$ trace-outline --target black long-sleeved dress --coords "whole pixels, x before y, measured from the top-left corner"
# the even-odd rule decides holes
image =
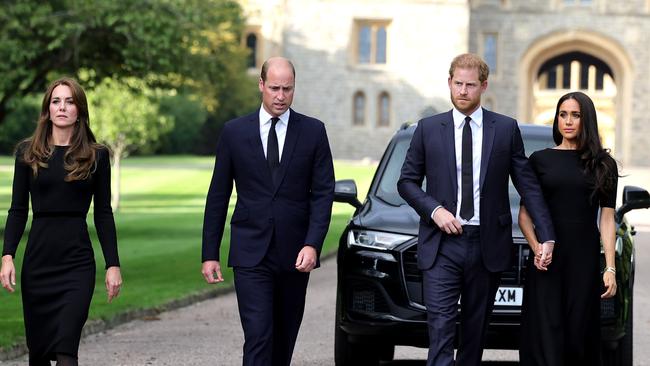
[[[33,218],[23,262],[21,282],[26,338],[31,360],[55,359],[55,353],[77,356],[81,331],[86,320],[94,288],[96,271],[93,251],[87,229],[86,216],[94,196],[94,220],[107,267],[119,266],[116,233],[110,200],[110,164],[108,150],[104,148],[97,149],[95,170],[87,180],[65,182],[64,156],[67,146],[55,146],[47,168],[40,168],[35,178],[29,166],[22,161],[22,153],[17,154],[13,182],[12,201],[5,228],[3,255],[14,255],[25,228],[28,216],[29,198],[30,194]]]
[[[520,364],[528,366],[598,365],[600,344],[600,300],[602,277],[600,273],[600,233],[597,225],[599,207],[614,208],[616,201],[616,184],[605,194],[593,194],[593,178],[585,175],[579,152],[575,150],[546,149],[531,154],[530,162],[537,175],[551,214],[556,235],[556,242],[553,253],[553,260],[547,271],[538,271],[533,264],[533,255],[529,258],[522,317],[522,342],[520,352]],[[608,178],[616,181],[617,173]]]

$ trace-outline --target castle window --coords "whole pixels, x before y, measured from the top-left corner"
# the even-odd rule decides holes
[[[263,58],[262,51],[263,42],[263,38],[261,35],[261,27],[252,25],[246,27],[246,29],[242,35],[241,42],[243,46],[247,49],[248,53],[246,61],[246,64],[250,71],[254,69],[260,69]]]
[[[246,47],[249,51],[247,62],[247,67],[252,68],[257,68],[257,35],[254,33],[249,33],[246,37]]]
[[[390,125],[390,98],[389,93],[385,91],[380,93],[378,99],[378,111],[377,115],[378,119],[377,122],[377,126],[385,127]]]
[[[356,44],[355,61],[359,64],[387,64],[387,49],[388,27],[389,21],[383,20],[355,20],[355,34]]]
[[[353,124],[360,126],[365,124],[366,112],[366,99],[365,95],[362,91],[358,91],[354,94],[353,101]]]
[[[483,35],[483,57],[489,68],[491,74],[496,74],[497,70],[497,33],[487,33]]]

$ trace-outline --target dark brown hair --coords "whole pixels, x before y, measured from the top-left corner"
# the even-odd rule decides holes
[[[40,115],[33,135],[25,140],[20,144],[19,151],[24,162],[31,166],[35,177],[38,173],[38,168],[47,168],[47,163],[53,152],[54,146],[51,140],[52,130],[52,122],[50,117],[49,108],[53,91],[57,86],[64,85],[70,88],[73,100],[76,107],[78,116],[74,126],[69,148],[65,151],[64,162],[64,168],[68,173],[64,181],[86,180],[94,170],[96,157],[96,151],[103,146],[96,143],[96,139],[89,126],[89,117],[87,99],[84,91],[77,81],[71,78],[63,77],[51,83],[47,89],[43,98]]]

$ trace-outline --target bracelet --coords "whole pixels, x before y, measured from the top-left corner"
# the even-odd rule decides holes
[[[613,267],[606,267],[605,270],[605,272],[612,272],[610,273],[616,274],[616,269]]]

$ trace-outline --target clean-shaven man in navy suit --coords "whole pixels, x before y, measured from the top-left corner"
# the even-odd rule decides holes
[[[458,302],[461,298],[461,311],[459,343],[456,365],[480,365],[486,331],[501,273],[511,265],[512,223],[508,191],[509,176],[522,197],[526,208],[533,218],[538,236],[543,243],[542,262],[546,264],[554,246],[554,233],[550,217],[540,187],[525,155],[523,143],[516,120],[484,109],[480,106],[481,96],[486,89],[489,70],[485,62],[474,54],[464,54],[456,57],[451,64],[448,81],[453,110],[419,121],[403,166],[398,184],[399,193],[421,217],[417,250],[419,267],[423,272],[423,289],[428,321],[428,331],[430,340],[427,366],[443,366],[454,365],[454,347]],[[426,188],[421,187],[426,177]]]
[[[245,338],[243,361],[244,366],[289,366],[304,310],[305,297],[310,271],[319,266],[319,255],[329,226],[334,192],[334,173],[331,153],[325,127],[321,121],[296,112],[290,108],[294,96],[295,72],[293,64],[287,59],[276,57],[266,61],[262,67],[259,87],[262,97],[262,107],[251,114],[225,123],[217,145],[215,165],[206,203],[203,230],[202,255],[202,274],[209,284],[223,281],[219,253],[233,182],[236,186],[237,200],[231,220],[231,239],[228,265],[234,268],[234,280],[240,316]]]

